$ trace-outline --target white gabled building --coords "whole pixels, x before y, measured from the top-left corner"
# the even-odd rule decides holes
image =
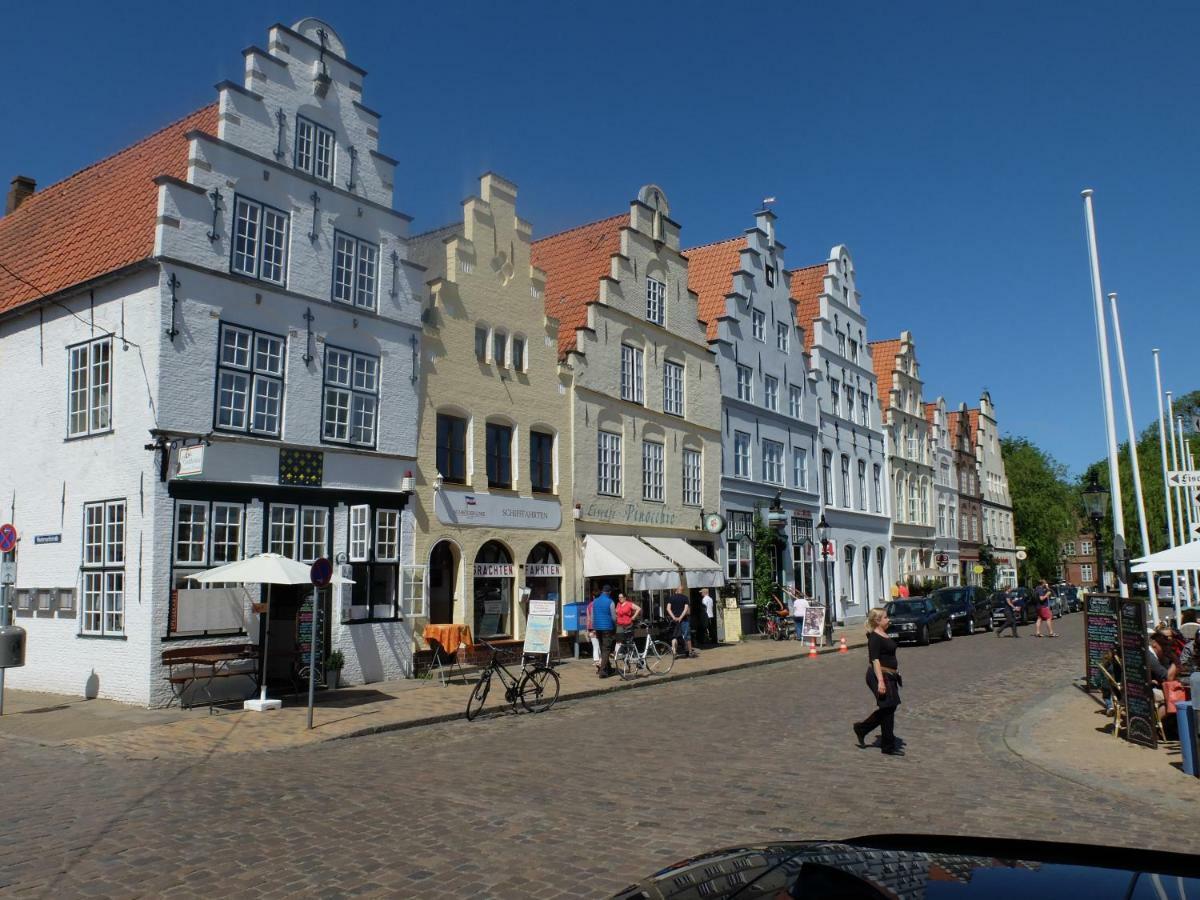
[[[791,295],[797,302],[797,315],[818,381],[819,434],[821,511],[829,526],[834,556],[828,568],[832,578],[831,588],[837,621],[857,621],[863,619],[870,608],[888,599],[892,573],[889,549],[890,499],[887,484],[887,450],[880,415],[876,376],[868,346],[866,321],[855,285],[855,269],[848,250],[840,245],[833,248],[826,262],[791,272]],[[825,598],[824,565],[818,557],[815,595]]]
[[[924,404],[924,410],[930,433],[929,438],[932,464],[934,469],[934,498],[936,507],[934,552],[934,565],[946,574],[947,584],[953,586],[960,584],[960,560],[958,535],[959,499],[952,428],[944,397],[939,396],[935,402]]]
[[[327,596],[327,646],[345,654],[344,681],[360,683],[409,673],[412,643],[403,603],[422,604],[420,571],[411,569],[412,530],[403,481],[415,465],[420,333],[417,269],[406,261],[407,218],[391,209],[394,162],[379,151],[379,115],[362,104],[364,76],[328,25],[310,19],[270,28],[266,48],[246,48],[244,80],[218,84],[218,101],[40,193],[22,189],[0,224],[0,330],[0,356],[10,379],[8,421],[23,423],[22,440],[0,446],[0,503],[24,536],[18,548],[17,621],[29,631],[27,666],[9,672],[12,686],[162,705],[171,695],[160,660],[166,648],[261,639],[247,591],[222,606],[189,591],[188,575],[259,551],[275,551],[306,562],[323,555],[346,563],[355,583]],[[297,619],[303,589],[276,587],[272,595],[268,676],[279,685],[290,683],[299,666]]]

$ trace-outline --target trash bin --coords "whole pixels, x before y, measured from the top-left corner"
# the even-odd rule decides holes
[[[1200,777],[1200,749],[1197,742],[1197,711],[1193,701],[1176,701],[1176,709],[1177,725],[1182,757],[1182,765],[1184,773],[1196,777]]]
[[[25,665],[26,630],[19,626],[0,626],[0,668],[20,667]]]

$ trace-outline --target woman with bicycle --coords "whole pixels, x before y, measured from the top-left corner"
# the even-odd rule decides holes
[[[630,600],[624,592],[619,592],[615,612],[617,630],[619,637],[632,642],[634,624],[642,612],[641,607]],[[620,639],[616,644],[614,651],[614,657],[619,659],[622,647]]]

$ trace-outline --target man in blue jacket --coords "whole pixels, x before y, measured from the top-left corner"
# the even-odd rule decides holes
[[[611,664],[611,653],[613,646],[616,624],[614,604],[611,585],[605,584],[600,595],[593,601],[593,627],[598,636],[600,647],[601,664],[598,674],[600,678],[607,678],[614,674]]]

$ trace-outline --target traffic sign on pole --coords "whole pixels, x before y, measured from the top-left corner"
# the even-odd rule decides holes
[[[8,553],[14,550],[18,541],[18,533],[15,527],[10,523],[6,523],[0,526],[0,552]]]
[[[333,566],[329,559],[322,557],[314,561],[310,568],[310,576],[312,584],[318,587],[324,587],[330,584],[333,572]]]
[[[1194,540],[1200,540],[1200,523],[1193,523],[1191,526],[1191,538],[1194,542]]]
[[[1168,470],[1167,475],[1168,484],[1173,487],[1200,487],[1200,471],[1178,470]]]

